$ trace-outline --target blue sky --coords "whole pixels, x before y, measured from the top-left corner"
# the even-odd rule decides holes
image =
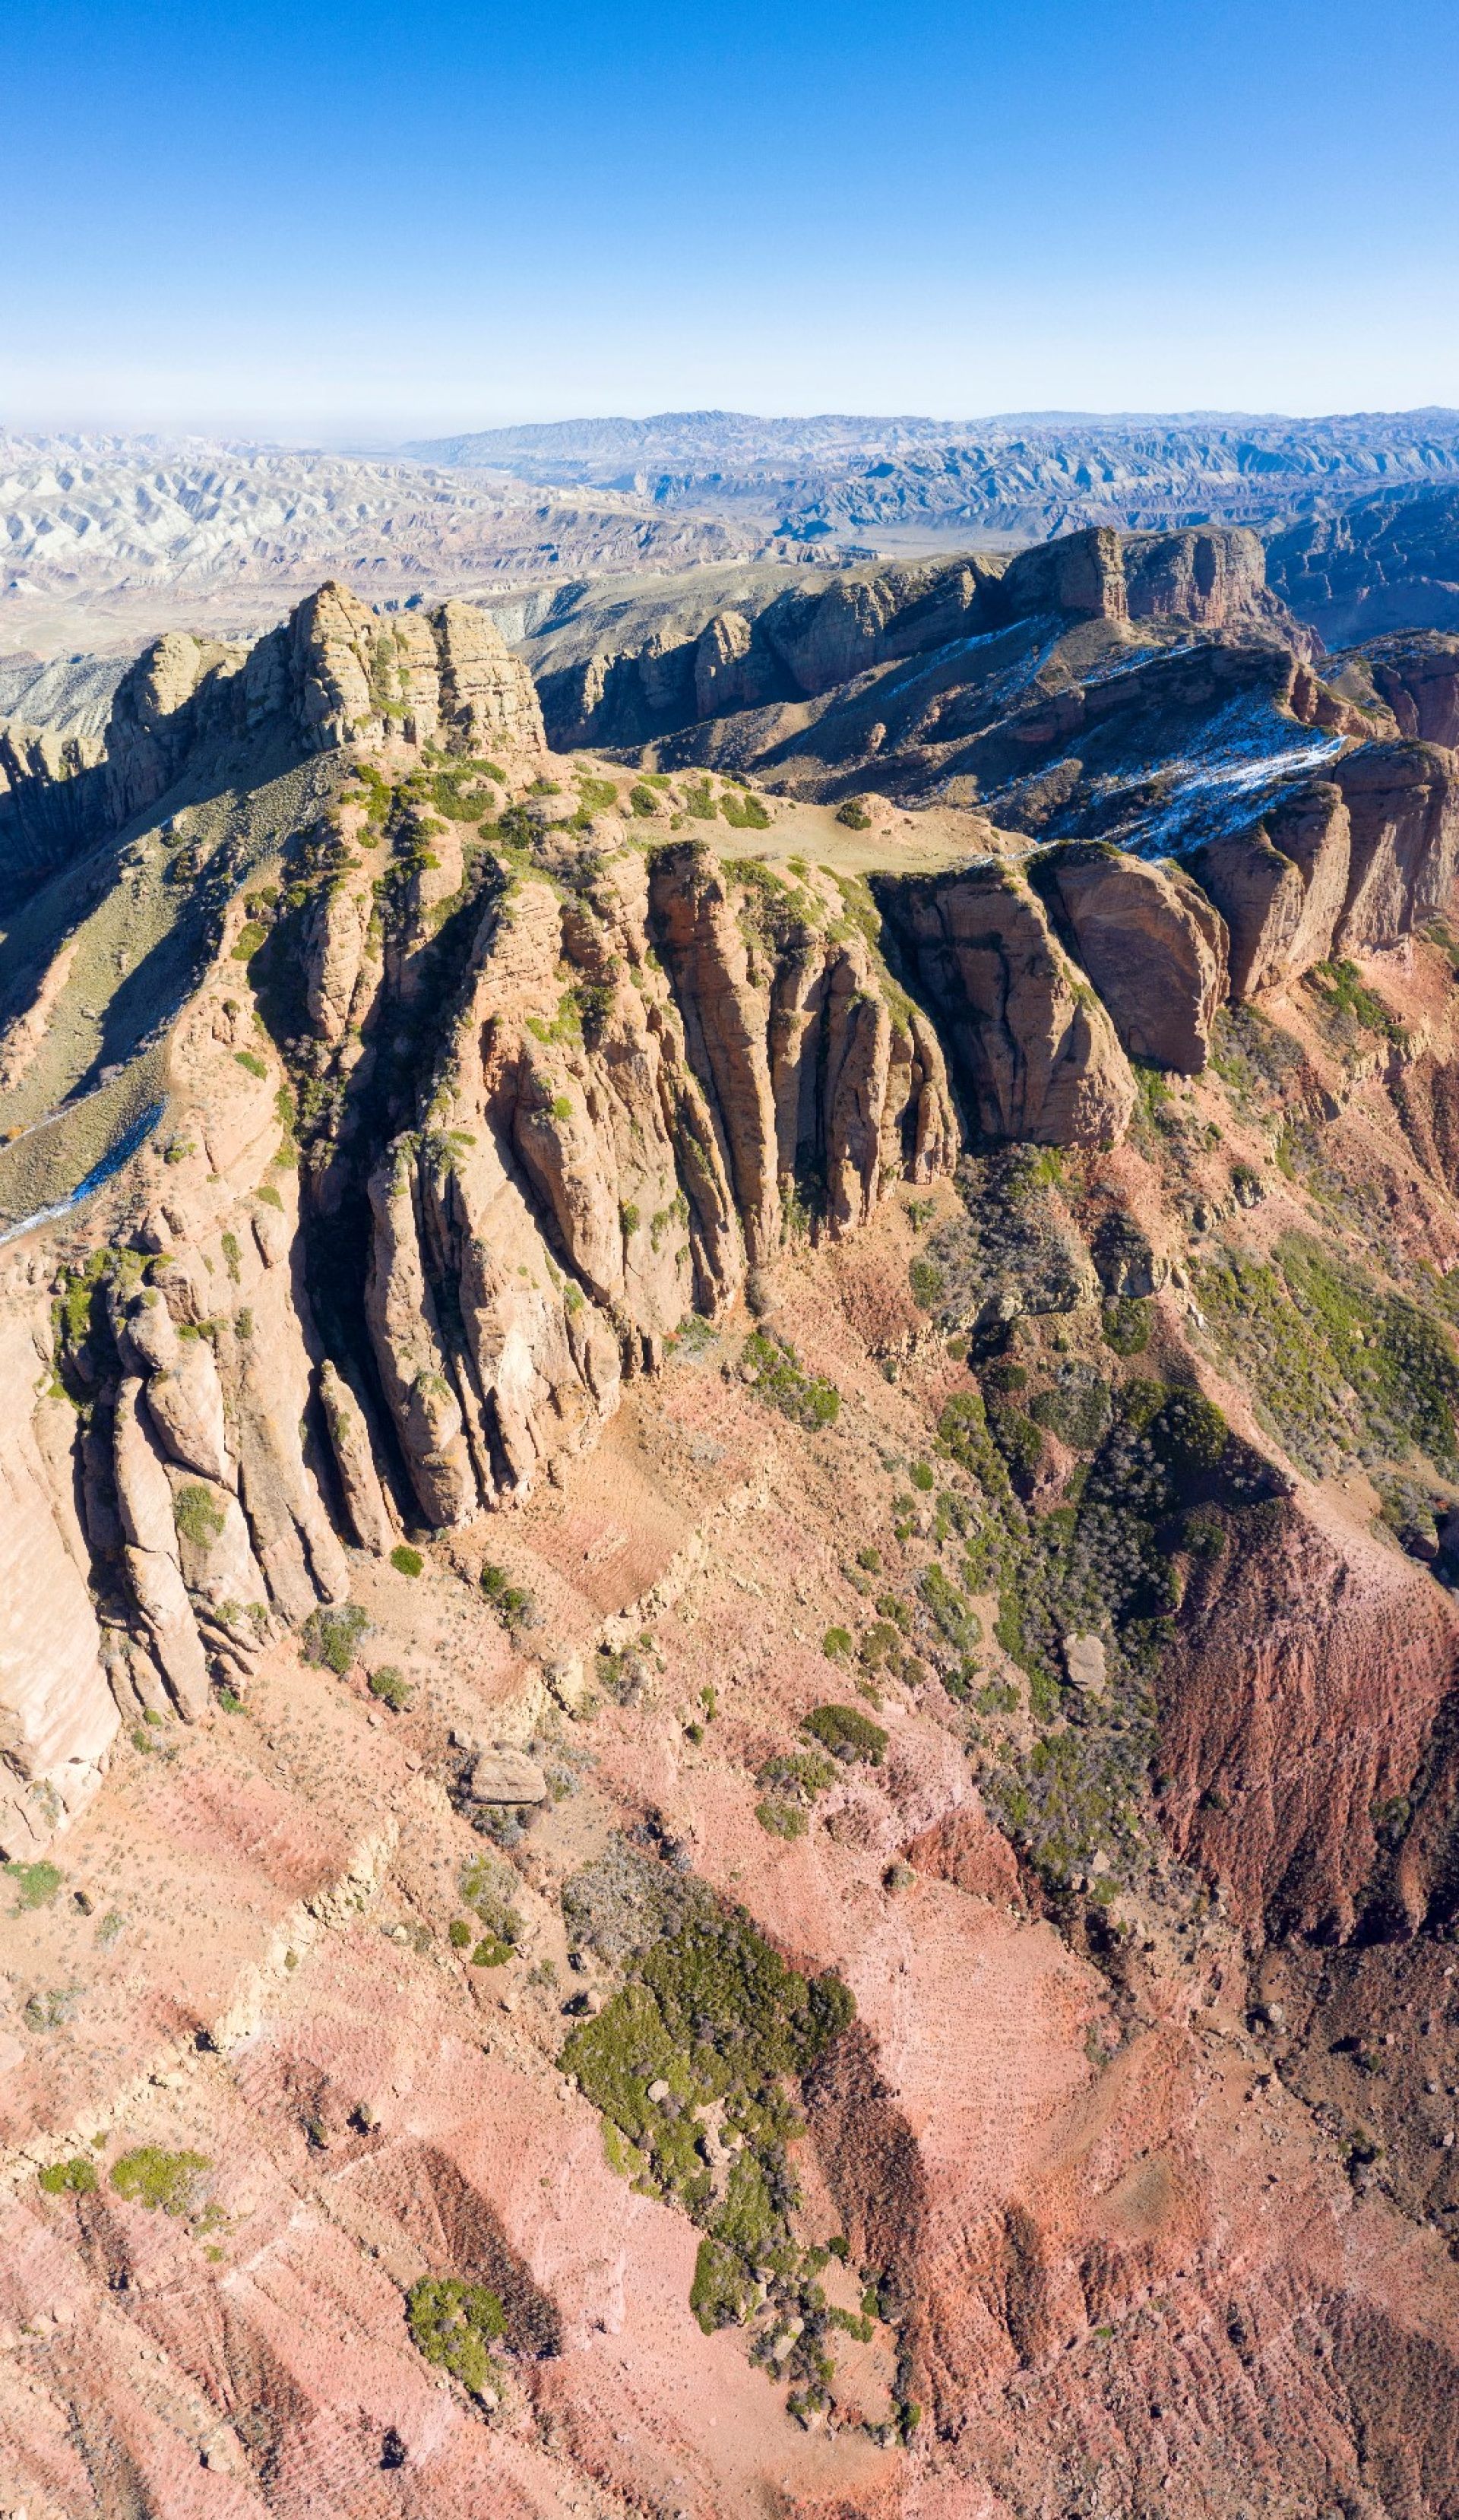
[[[746,1],[720,8],[538,0],[536,7],[183,4],[183,0],[23,0],[8,17],[0,158],[0,426],[198,427],[299,437],[388,439],[513,419],[716,405],[764,411],[911,411],[957,417],[1029,408],[1326,410],[1459,403],[1459,156],[1453,141],[1459,25],[1454,0],[1209,0]]]

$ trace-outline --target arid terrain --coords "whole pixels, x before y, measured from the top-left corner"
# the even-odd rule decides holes
[[[168,626],[122,672],[26,670],[0,750],[0,2512],[32,2520],[449,2520],[577,2513],[599,2520],[1457,2520],[1459,2345],[1459,637],[1424,618],[1328,652],[1241,522],[1124,534],[1101,520],[1033,551],[806,570],[781,557],[574,591],[508,640],[448,575],[396,612],[331,579],[251,639]]]

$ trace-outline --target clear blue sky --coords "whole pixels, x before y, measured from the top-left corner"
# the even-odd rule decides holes
[[[22,0],[7,16],[0,164],[0,425],[174,426],[380,439],[518,418],[718,405],[764,411],[917,411],[956,417],[1028,408],[1332,410],[1459,402],[1459,5],[1445,0],[747,0],[713,9],[665,0],[321,7],[317,1]]]

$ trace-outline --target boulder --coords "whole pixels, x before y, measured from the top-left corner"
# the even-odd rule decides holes
[[[467,1791],[472,1802],[484,1805],[532,1806],[549,1800],[549,1787],[541,1768],[524,1753],[508,1747],[495,1747],[480,1751],[473,1761]]]

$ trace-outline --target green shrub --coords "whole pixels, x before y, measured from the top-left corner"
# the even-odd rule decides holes
[[[535,1607],[531,1594],[526,1589],[513,1585],[504,1569],[492,1563],[484,1563],[480,1575],[480,1588],[505,1628],[513,1635],[535,1624]]]
[[[407,1578],[418,1578],[423,1571],[425,1560],[421,1552],[408,1544],[400,1543],[390,1552],[389,1562],[396,1571]]]
[[[914,1299],[925,1311],[935,1312],[946,1296],[947,1284],[945,1273],[937,1263],[926,1255],[918,1255],[909,1266],[909,1282]]]
[[[707,2235],[701,2239],[690,2298],[690,2307],[704,2333],[710,2334],[723,2327],[740,2324],[746,2319],[757,2297],[755,2279],[741,2258],[723,2243]]]
[[[4,1866],[4,1874],[18,1893],[16,1913],[36,1910],[52,1903],[62,1887],[64,1875],[56,1866],[46,1859],[26,1865],[12,1861]]]
[[[844,828],[859,832],[871,828],[872,816],[859,798],[852,796],[845,799],[837,812],[836,821]]]
[[[385,1665],[369,1674],[367,1685],[372,1695],[395,1712],[406,1711],[413,1702],[415,1692],[413,1687],[395,1666]]]
[[[511,1875],[505,1877],[489,1858],[483,1856],[473,1861],[462,1873],[459,1890],[465,1905],[473,1910],[483,1933],[472,1955],[473,1965],[493,1966],[505,1961],[524,1931],[524,1918],[511,1903],[508,1885]]]
[[[817,1752],[781,1752],[770,1755],[757,1772],[756,1781],[761,1788],[779,1795],[810,1800],[830,1786],[836,1779],[835,1766]]]
[[[448,1928],[448,1940],[452,1948],[459,1951],[469,1948],[473,1941],[473,1928],[466,1918],[458,1917],[452,1920]]]
[[[1052,1432],[1073,1451],[1093,1452],[1107,1435],[1113,1415],[1111,1385],[1087,1368],[1067,1369],[1053,1387],[1037,1393],[1029,1403],[1028,1418]]]
[[[1147,1299],[1123,1297],[1107,1302],[1102,1309],[1102,1335],[1115,1353],[1122,1357],[1130,1357],[1144,1352],[1150,1339],[1153,1307]]]
[[[1042,1432],[1032,1419],[1005,1398],[996,1395],[986,1409],[986,1422],[1015,1488],[1024,1496],[1030,1492],[1043,1462],[1044,1444]]]
[[[487,2388],[491,2368],[489,2345],[505,2336],[507,2322],[503,2303],[495,2291],[452,2277],[425,2277],[413,2284],[406,2300],[406,2318],[412,2340],[427,2362],[449,2372],[474,2395],[481,2395]]]
[[[661,810],[658,798],[653,788],[643,783],[634,783],[629,791],[629,801],[634,817],[644,819],[656,818]]]
[[[823,1641],[823,1651],[829,1659],[848,1659],[853,1649],[853,1640],[850,1632],[843,1627],[834,1625],[826,1631]]]
[[[111,2184],[121,2197],[177,2218],[192,2210],[198,2179],[212,2166],[205,2156],[188,2150],[169,2152],[153,2144],[131,2150],[119,2158],[110,2171]]]
[[[1316,965],[1307,975],[1308,985],[1333,1012],[1349,1016],[1361,1027],[1400,1045],[1408,1038],[1405,1030],[1382,1000],[1364,985],[1356,967],[1349,959]]]
[[[225,1527],[225,1516],[209,1489],[200,1484],[189,1484],[179,1489],[174,1496],[173,1507],[174,1522],[179,1533],[195,1547],[206,1552],[221,1535]]]
[[[833,1703],[818,1707],[805,1719],[803,1728],[835,1757],[882,1765],[889,1742],[888,1732],[856,1708]]]
[[[256,921],[251,919],[242,927],[237,941],[232,951],[232,959],[247,963],[255,955],[267,940],[268,929]]]
[[[807,1375],[800,1368],[793,1346],[776,1334],[756,1329],[746,1341],[742,1356],[752,1369],[756,1392],[789,1418],[806,1428],[815,1429],[835,1423],[840,1412],[840,1395],[833,1383],[823,1377]]]
[[[346,1603],[342,1605],[321,1605],[305,1620],[301,1635],[302,1659],[313,1666],[327,1668],[342,1678],[355,1661],[358,1644],[368,1626],[366,1614],[359,1605]]]
[[[38,2184],[44,2193],[55,2195],[68,2192],[82,2194],[95,2192],[99,2183],[96,2168],[91,2161],[81,2156],[74,2156],[68,2159],[50,2164],[38,2174]]]
[[[806,1835],[808,1825],[807,1816],[799,1806],[767,1799],[757,1804],[755,1814],[758,1823],[767,1831],[789,1841]]]
[[[788,2278],[803,2261],[788,2221],[796,2197],[786,2147],[802,2126],[786,2086],[807,2073],[855,2014],[848,1991],[832,1973],[810,1981],[788,1965],[740,1912],[724,1914],[699,1886],[670,1878],[656,1895],[687,1912],[685,1922],[640,1951],[636,1973],[599,2016],[573,2026],[559,2061],[607,2120],[605,2150],[641,2191],[676,2203],[698,2223],[710,2245],[700,2250],[690,2301],[706,2330],[742,2318],[757,2297],[754,2270],[770,2262]],[[722,2124],[742,2139],[720,2196],[700,2147],[699,2109],[719,2101]]]
[[[728,788],[720,797],[720,809],[726,822],[736,829],[765,830],[770,827],[771,816],[759,799],[752,793]]]

